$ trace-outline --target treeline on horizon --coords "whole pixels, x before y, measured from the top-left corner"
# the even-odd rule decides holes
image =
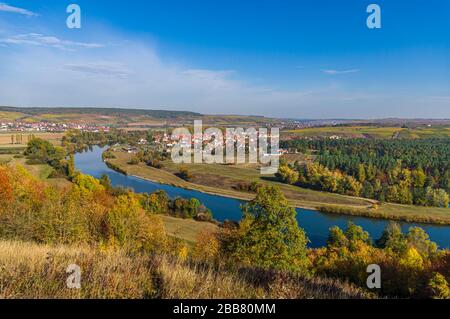
[[[300,152],[314,155],[314,161],[298,162],[291,164],[283,162],[277,175],[281,182],[324,191],[368,198],[386,202],[414,205],[427,206],[448,207],[450,187],[450,144],[448,139],[423,139],[393,140],[371,139],[342,139],[338,140],[326,139],[309,140],[305,139],[281,141],[281,147],[295,149]]]

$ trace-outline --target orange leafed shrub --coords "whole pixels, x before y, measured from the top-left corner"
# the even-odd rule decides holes
[[[212,262],[216,261],[219,257],[220,247],[220,243],[217,238],[217,234],[207,230],[202,230],[197,236],[196,244],[193,250],[192,254],[194,259],[202,261],[207,261]]]
[[[0,205],[4,206],[3,205],[11,201],[13,197],[13,191],[12,186],[10,182],[9,177],[5,168],[4,167],[0,167]]]

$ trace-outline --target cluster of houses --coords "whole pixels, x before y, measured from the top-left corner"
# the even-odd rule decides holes
[[[137,145],[133,146],[128,144],[124,145],[117,144],[113,146],[113,150],[115,151],[119,150],[131,154],[137,154],[141,150],[149,148],[159,148],[162,152],[171,153],[172,149],[177,142],[179,146],[185,148],[193,148],[196,143],[204,146],[209,143],[214,148],[220,146],[221,140],[215,140],[211,141],[213,137],[206,134],[202,137],[180,136],[179,141],[173,141],[168,133],[156,132],[153,135],[153,140],[149,141],[143,138],[138,141]],[[253,145],[257,140],[253,140],[253,138],[246,137],[246,145]],[[287,149],[279,148],[279,155],[287,154],[291,152]],[[249,151],[257,152],[259,150],[254,146]],[[263,154],[263,156],[272,156],[269,154]],[[270,134],[264,137],[270,137]],[[206,149],[201,151],[205,153]]]
[[[80,130],[92,132],[109,131],[109,127],[100,125],[90,124],[66,123],[40,122],[31,123],[27,122],[16,121],[14,122],[8,122],[0,123],[0,131],[28,132],[65,132],[69,130]]]
[[[324,126],[333,126],[340,125],[348,123],[348,121],[344,120],[295,120],[291,121],[281,122],[280,129],[283,129],[292,130],[310,128]]]
[[[154,138],[154,143],[163,147],[163,148],[166,153],[170,153],[175,143],[178,143],[180,147],[185,148],[192,147],[195,145],[202,145],[209,144],[213,148],[217,148],[221,146],[221,145],[225,148],[224,142],[219,139],[215,139],[214,136],[210,135],[206,133],[201,136],[195,136],[191,137],[190,135],[186,136],[180,135],[178,141],[173,141],[168,134],[164,133],[165,134],[155,135]],[[254,138],[246,136],[246,144],[250,146],[251,145],[257,145],[248,151],[257,151],[258,137]],[[288,154],[290,150],[279,148],[279,155]],[[271,138],[271,134],[258,133],[259,137]],[[207,152],[204,149],[203,152]]]

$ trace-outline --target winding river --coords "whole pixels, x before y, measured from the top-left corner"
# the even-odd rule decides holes
[[[172,186],[155,183],[150,181],[135,177],[123,175],[107,167],[102,159],[103,148],[96,146],[91,150],[84,152],[75,154],[75,163],[77,170],[94,177],[99,178],[104,174],[109,176],[114,186],[120,185],[134,189],[135,192],[141,192],[150,193],[162,189],[171,197],[196,198],[212,211],[215,219],[219,221],[230,220],[239,220],[241,216],[240,206],[243,202],[239,200],[220,196],[207,194],[193,190],[188,190]],[[337,226],[345,229],[348,222],[351,221],[367,230],[373,239],[378,239],[389,221],[384,220],[322,213],[315,210],[297,209],[297,219],[300,227],[305,230],[310,241],[310,247],[315,248],[325,246],[330,227]],[[441,248],[450,248],[450,226],[409,223],[400,223],[403,231],[407,231],[409,227],[416,226],[422,227]]]

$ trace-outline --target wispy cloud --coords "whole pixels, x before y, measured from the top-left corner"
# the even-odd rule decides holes
[[[358,69],[339,70],[334,69],[325,69],[327,70],[322,70],[323,73],[331,75],[337,75],[344,74],[357,73],[361,71]]]
[[[64,69],[87,74],[98,75],[119,77],[124,78],[133,73],[124,65],[120,63],[114,62],[95,62],[97,63],[72,64],[68,64],[64,65]]]
[[[17,35],[2,39],[0,39],[0,44],[15,45],[25,45],[44,46],[51,47],[64,50],[72,50],[75,48],[99,48],[104,46],[97,43],[92,43],[78,42],[60,39],[54,36],[50,36],[36,33],[29,33],[25,34]]]
[[[39,15],[33,12],[22,8],[11,6],[5,3],[0,3],[0,11],[14,13],[29,16],[36,16]]]

